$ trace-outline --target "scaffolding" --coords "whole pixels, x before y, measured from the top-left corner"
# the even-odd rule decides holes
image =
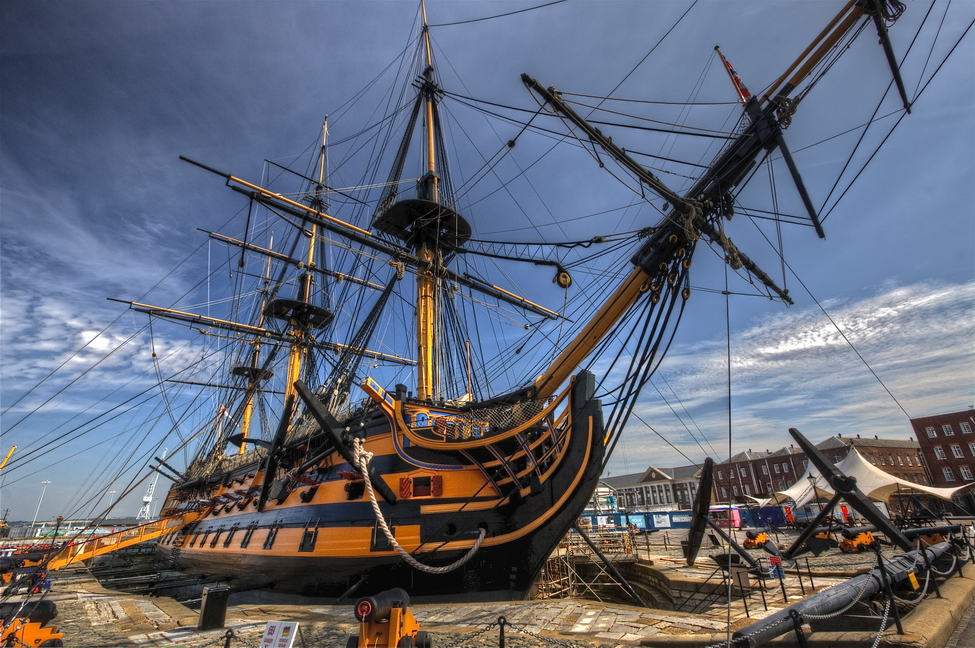
[[[625,586],[612,574],[603,561],[576,530],[570,530],[549,557],[538,579],[534,599],[546,599],[580,597],[591,598],[602,602],[608,599],[610,592],[625,592]],[[598,526],[582,528],[606,559],[612,562],[630,561],[635,559],[633,530],[623,527]]]

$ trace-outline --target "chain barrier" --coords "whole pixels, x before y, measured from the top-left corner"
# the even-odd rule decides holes
[[[578,648],[577,646],[568,642],[550,637],[546,637],[538,634],[530,630],[526,627],[516,625],[506,621],[503,617],[499,617],[499,624],[503,622],[506,626],[511,628],[518,632],[542,641],[551,644],[561,646],[564,648]]]
[[[733,639],[732,642],[737,642],[743,639],[749,639],[760,634],[763,634],[785,623],[794,623],[792,616],[783,616],[773,624],[768,626],[763,626],[762,628],[751,633],[747,633]],[[727,648],[729,645],[729,641],[724,641],[710,645],[705,648]]]
[[[492,622],[484,628],[463,636],[456,640],[455,642],[444,645],[440,648],[454,648],[470,641],[473,639],[478,637],[493,629],[494,627],[498,626],[498,622]]]
[[[879,632],[871,648],[878,648],[880,642],[883,636],[884,631],[885,631],[889,614],[892,608],[893,603],[892,599],[887,599]]]

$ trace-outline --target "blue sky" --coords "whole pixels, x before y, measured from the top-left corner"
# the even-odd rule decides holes
[[[105,298],[138,299],[203,242],[196,228],[217,229],[238,209],[218,180],[177,159],[181,154],[246,178],[259,178],[262,160],[294,155],[312,141],[326,113],[333,133],[354,127],[359,116],[343,112],[342,105],[408,45],[418,4],[410,2],[9,2],[0,5],[0,191],[0,401],[5,431],[64,384],[54,380],[17,403],[26,391],[64,362],[64,372],[83,366],[121,340],[104,336],[72,356],[112,321],[136,318]],[[732,450],[778,448],[790,442],[786,429],[795,426],[815,441],[835,433],[910,437],[908,418],[975,406],[975,128],[972,2],[936,3],[922,26],[930,2],[910,2],[903,18],[890,29],[896,53],[902,58],[915,32],[923,34],[903,66],[909,94],[918,100],[837,207],[828,188],[860,132],[823,144],[821,138],[867,122],[891,78],[874,35],[866,33],[801,105],[786,136],[817,205],[827,201],[824,242],[806,228],[785,229],[792,308],[750,297],[723,297],[724,267],[716,259],[702,260],[684,322],[654,385],[647,389],[635,413],[682,451],[683,456],[634,419],[609,468],[613,475],[641,471],[649,464],[669,466],[727,454],[730,398]],[[680,116],[677,108],[654,106],[654,117],[727,127],[734,92],[712,54],[718,43],[753,91],[769,83],[840,6],[838,2],[731,2],[571,1],[499,19],[465,22],[543,4],[513,1],[472,3],[431,1],[427,8],[442,73],[460,93],[530,109],[536,104],[519,80],[522,71],[568,92],[630,98],[723,103]],[[88,438],[53,466],[39,461],[6,474],[0,507],[11,508],[11,519],[31,518],[43,480],[50,480],[40,517],[74,512],[80,490],[123,490],[97,468],[127,454],[127,438],[122,434],[97,446]],[[634,198],[579,150],[567,154],[573,168],[533,188],[571,216],[623,205]],[[87,407],[77,397],[3,435],[2,452],[15,443],[25,448]],[[128,376],[144,370],[137,355],[118,355],[106,364],[105,387],[127,389]],[[871,152],[900,115],[896,97],[885,99],[867,139]],[[751,223],[741,218],[733,237],[748,252],[764,245]],[[778,168],[781,204],[795,204],[783,171]],[[119,514],[135,514],[143,487],[127,498]],[[508,222],[495,233],[481,224],[479,234],[523,235]],[[626,131],[615,140],[636,151],[644,144]],[[179,293],[180,282],[155,294],[162,303]],[[959,37],[962,41],[930,83],[922,88]],[[930,40],[947,10],[939,41]],[[688,15],[653,49],[686,10]],[[729,388],[727,325],[731,330]],[[641,103],[627,112],[651,111]]]

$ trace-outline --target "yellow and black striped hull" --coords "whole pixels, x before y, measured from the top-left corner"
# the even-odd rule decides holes
[[[356,596],[401,586],[414,596],[443,597],[489,600],[524,598],[547,557],[584,509],[598,481],[604,449],[600,403],[592,398],[592,382],[587,374],[568,391],[561,411],[543,412],[517,432],[484,439],[482,444],[465,440],[462,448],[423,447],[398,430],[394,415],[380,413],[356,422],[364,432],[364,449],[373,454],[370,464],[397,496],[394,504],[378,499],[378,506],[397,542],[420,563],[436,568],[449,565],[470,553],[483,529],[484,539],[465,564],[445,573],[427,573],[407,563],[378,526],[373,504],[361,483],[361,475],[336,453],[294,481],[295,487],[268,500],[262,511],[258,506],[263,474],[242,469],[237,477],[223,481],[209,500],[213,510],[185,532],[162,540],[159,550],[182,570],[224,580],[241,589],[258,588],[299,595],[338,597],[354,589]]]

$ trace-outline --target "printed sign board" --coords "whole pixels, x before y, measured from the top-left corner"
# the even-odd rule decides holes
[[[292,648],[297,630],[298,626],[298,622],[267,621],[264,633],[260,643],[260,648]]]

